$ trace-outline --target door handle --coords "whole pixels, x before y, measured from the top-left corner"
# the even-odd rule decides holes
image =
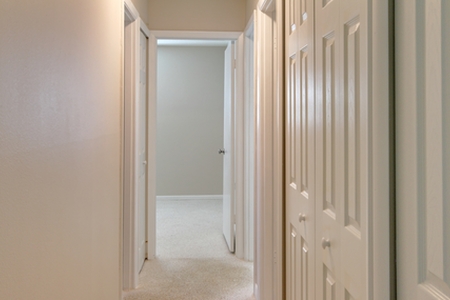
[[[223,154],[224,156],[225,152],[225,149],[219,149],[218,152],[219,154]]]
[[[300,212],[299,217],[299,221],[300,223],[306,221],[306,215],[305,214],[301,214]]]
[[[329,239],[323,238],[322,237],[322,242],[321,244],[323,249],[327,249],[325,248],[330,247],[331,244]]]

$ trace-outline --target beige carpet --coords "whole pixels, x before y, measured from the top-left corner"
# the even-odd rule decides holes
[[[223,299],[236,300],[248,300],[253,299],[253,264],[239,259],[229,252],[222,234],[222,202],[217,200],[192,200],[170,201],[165,200],[157,202],[157,259],[145,262],[139,281],[139,287],[135,290],[126,293],[124,300],[173,300],[177,299],[202,300],[219,300]]]

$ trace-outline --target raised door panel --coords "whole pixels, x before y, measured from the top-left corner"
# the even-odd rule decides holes
[[[434,1],[400,1],[397,10],[399,17],[395,29],[405,37],[397,40],[396,49],[404,54],[397,62],[398,77],[397,106],[397,161],[398,245],[397,249],[398,267],[398,299],[419,300],[450,299],[450,189],[449,185],[450,163],[450,140],[448,132],[450,125],[450,89],[448,85],[450,78],[450,63],[445,54],[450,51],[450,6],[448,1],[432,0]]]
[[[339,284],[338,277],[341,271],[340,249],[341,245],[339,238],[340,218],[339,210],[342,200],[342,176],[338,170],[342,170],[344,158],[342,151],[342,121],[340,99],[340,49],[341,45],[339,21],[339,0],[316,1],[316,27],[315,31],[316,57],[316,195],[317,202],[316,209],[316,246],[317,250],[316,263],[316,287],[317,292],[316,299],[333,300],[342,300],[342,289]]]
[[[367,284],[369,263],[367,219],[369,215],[368,207],[369,199],[369,161],[370,149],[368,79],[369,71],[368,67],[367,30],[367,1],[339,0],[319,1],[320,5],[316,6],[316,51],[317,121],[317,174],[316,179],[317,215],[316,246],[319,250],[315,268],[320,271],[316,278],[319,285],[317,299],[367,299],[369,291]]]
[[[287,267],[286,271],[287,285],[287,300],[298,300],[315,299],[315,281],[314,258],[315,254],[314,239],[315,222],[314,173],[315,151],[314,146],[314,111],[315,107],[314,98],[314,61],[313,10],[314,2],[310,0],[287,0],[286,5],[286,72],[287,84],[286,123],[287,134],[286,145],[286,194],[287,198],[286,207],[286,246]]]
[[[367,1],[355,0],[342,0],[340,15],[340,22],[342,38],[341,59],[342,63],[341,74],[341,90],[343,118],[343,138],[344,168],[342,172],[344,191],[341,209],[342,218],[340,238],[342,243],[341,256],[342,266],[341,281],[345,290],[345,299],[368,299],[369,291],[367,284],[369,267],[368,228],[369,211],[368,206],[370,199],[369,182],[370,176],[369,160],[370,156],[369,142],[372,138],[369,128],[369,111],[368,76],[370,72],[368,64],[368,34]]]

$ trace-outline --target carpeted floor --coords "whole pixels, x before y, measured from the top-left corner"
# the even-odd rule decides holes
[[[139,287],[135,290],[126,293],[124,300],[201,300],[249,300],[253,299],[253,263],[245,262],[230,254],[222,234],[222,202],[217,200],[192,200],[170,201],[165,200],[157,202],[157,259],[146,261],[140,275]]]

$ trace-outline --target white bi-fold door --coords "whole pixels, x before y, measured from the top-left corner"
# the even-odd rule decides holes
[[[397,219],[398,300],[425,300],[450,299],[450,87],[450,61],[448,57],[450,52],[450,2],[446,0],[396,0],[396,76],[397,80],[396,107],[396,127]]]
[[[369,106],[368,77],[370,72],[368,61],[368,34],[367,1],[345,0],[316,2],[316,114],[316,153],[317,157],[316,188],[317,205],[316,210],[316,244],[317,250],[316,267],[317,299],[368,299],[368,280],[369,256],[368,231],[370,170],[369,165]]]
[[[316,299],[314,286],[315,276],[315,202],[315,129],[314,50],[314,19],[313,0],[304,1],[287,1],[286,30],[286,58],[285,62],[287,89],[286,94],[286,166],[285,170],[286,186],[286,259],[287,265],[286,272],[287,284],[286,291],[288,300],[305,299]]]
[[[370,266],[369,232],[368,228],[371,172],[369,161],[371,151],[369,144],[371,133],[369,128],[370,114],[369,80],[368,39],[368,0],[326,0],[322,1],[288,0],[286,4],[286,100],[286,257],[287,299],[292,300],[305,299],[349,300],[368,299]]]

